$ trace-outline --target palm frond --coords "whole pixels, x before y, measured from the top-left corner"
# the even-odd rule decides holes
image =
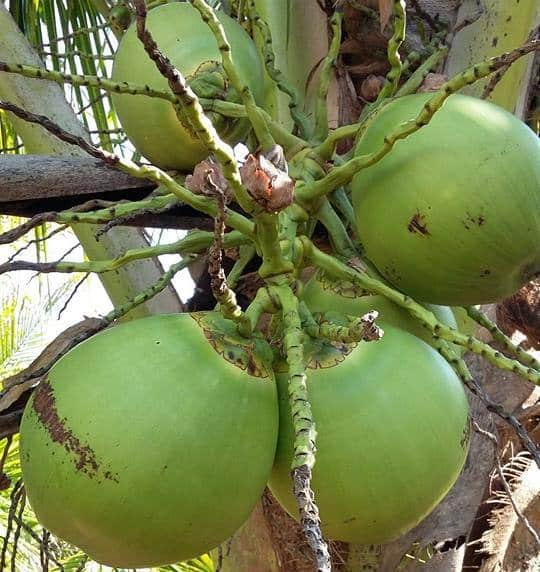
[[[25,292],[20,284],[14,284],[7,280],[1,280],[0,285],[0,377],[5,377],[16,373],[31,363],[39,354],[43,347],[49,341],[44,333],[47,322],[51,319],[51,315],[69,298],[78,276],[72,275],[46,296],[42,296],[37,299]]]

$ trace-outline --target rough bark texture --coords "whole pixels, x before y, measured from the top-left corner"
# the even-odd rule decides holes
[[[156,186],[144,180],[135,178],[107,166],[98,160],[88,157],[75,157],[63,156],[59,157],[35,155],[7,155],[2,157],[0,164],[0,203],[18,200],[44,199],[57,197],[77,195],[84,201],[84,195],[94,194],[98,188],[101,192],[141,188],[149,192]]]

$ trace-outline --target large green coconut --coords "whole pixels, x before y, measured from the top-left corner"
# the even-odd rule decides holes
[[[174,2],[157,7],[148,13],[147,26],[160,49],[186,78],[199,97],[210,99],[225,99],[235,102],[241,102],[240,95],[231,90],[230,83],[221,66],[221,57],[214,34],[202,19],[197,9],[188,3]],[[208,155],[208,151],[185,117],[178,118],[173,105],[165,100],[124,94],[113,95],[114,105],[126,134],[139,152],[159,167],[189,171]],[[167,80],[163,77],[137,37],[135,22],[123,36],[115,56],[112,79],[118,82],[126,82],[170,91]],[[264,83],[263,68],[253,41],[238,23],[223,13],[217,13],[231,46],[231,54],[236,68],[243,82],[249,86],[256,101],[260,103],[263,98]],[[241,140],[249,131],[250,125],[247,119],[231,119],[210,113],[214,125],[225,140],[232,144]]]
[[[363,544],[377,544],[387,542],[410,530],[436,506],[454,484],[464,464],[467,455],[470,429],[467,399],[459,379],[445,360],[429,345],[409,333],[387,325],[381,341],[359,344],[355,347],[333,346],[315,340],[309,352],[310,364],[307,373],[308,392],[317,431],[317,449],[312,485],[320,513],[323,534],[332,539]],[[277,375],[280,404],[280,423],[278,444],[270,488],[283,507],[297,519],[298,513],[290,473],[293,451],[294,434],[288,397],[286,372]]]
[[[89,339],[66,354],[49,372],[26,407],[21,426],[21,462],[26,489],[32,507],[43,526],[78,547],[99,562],[115,567],[138,568],[171,563],[201,555],[230,537],[247,518],[262,493],[271,469],[277,436],[278,415],[275,382],[264,343],[247,342],[236,335],[234,326],[210,313],[195,316],[184,314],[156,316],[120,325]]]
[[[379,162],[358,173],[353,180],[352,188],[358,235],[365,249],[366,256],[375,264],[379,272],[397,288],[419,300],[444,305],[468,305],[493,302],[510,295],[540,272],[540,140],[526,125],[501,108],[485,101],[462,95],[451,95],[427,125],[400,142]],[[399,125],[416,117],[432,94],[420,94],[400,98],[388,104],[371,122],[356,148],[357,157],[381,149],[385,137],[397,129]]]

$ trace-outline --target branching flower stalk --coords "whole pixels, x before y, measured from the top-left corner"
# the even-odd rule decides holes
[[[231,53],[232,51],[224,30],[214,11],[204,0],[192,0],[192,4],[200,13],[202,18],[209,27],[215,36],[222,59],[223,68],[236,91],[241,95],[247,114],[263,151],[267,151],[275,145],[274,141],[263,116],[256,104],[252,94],[248,86],[242,80],[235,67]]]
[[[437,340],[435,344],[439,352],[454,369],[466,387],[482,401],[488,411],[495,414],[509,424],[515,432],[524,448],[529,452],[537,465],[540,469],[540,450],[528,434],[525,428],[517,418],[509,412],[500,404],[491,399],[484,389],[476,379],[474,379],[464,361],[445,343]]]
[[[11,104],[0,102],[0,108],[11,112],[26,121],[40,125],[59,138],[81,148],[94,157],[133,176],[147,179],[164,188],[166,193],[138,201],[114,204],[97,203],[58,213],[44,213],[0,237],[0,244],[11,242],[44,221],[53,221],[62,224],[106,222],[113,225],[150,210],[157,212],[184,203],[215,218],[215,233],[194,232],[176,243],[129,251],[111,261],[31,263],[17,260],[0,265],[0,273],[22,269],[44,272],[108,272],[134,260],[172,253],[185,256],[148,289],[90,325],[70,341],[71,347],[101,330],[166,287],[177,272],[188,265],[197,254],[211,246],[211,267],[214,291],[224,314],[237,322],[239,333],[250,336],[263,312],[280,313],[284,335],[284,350],[289,368],[289,395],[295,435],[292,474],[302,525],[317,562],[318,572],[331,571],[331,559],[321,532],[320,519],[310,481],[316,453],[316,429],[309,401],[304,350],[304,334],[342,343],[380,338],[381,332],[374,323],[374,313],[341,325],[313,317],[299,300],[294,289],[301,270],[308,264],[320,267],[332,278],[346,280],[372,293],[380,294],[404,308],[431,331],[443,356],[456,368],[464,383],[479,395],[489,409],[510,423],[538,463],[540,455],[520,423],[487,397],[446,341],[464,346],[501,368],[517,373],[540,385],[540,372],[537,362],[527,361],[507,339],[503,344],[525,363],[512,360],[471,336],[467,336],[440,323],[432,313],[406,295],[391,288],[364,271],[349,266],[316,248],[306,235],[317,217],[328,230],[335,252],[346,260],[358,255],[344,224],[325,195],[329,196],[351,227],[355,218],[343,187],[356,173],[382,159],[396,143],[426,125],[448,97],[466,85],[506,67],[525,54],[540,48],[539,41],[531,41],[515,51],[484,61],[450,80],[431,97],[417,117],[395,128],[377,152],[356,158],[334,157],[337,141],[357,134],[366,122],[340,128],[328,134],[326,100],[332,67],[339,53],[341,14],[336,12],[332,20],[334,36],[323,66],[316,109],[315,144],[307,142],[312,127],[299,109],[300,98],[275,67],[270,33],[256,13],[253,0],[237,3],[242,16],[246,13],[263,38],[262,49],[270,77],[291,98],[290,111],[303,139],[291,134],[257,106],[235,67],[229,44],[217,16],[204,0],[192,0],[215,36],[227,76],[244,104],[199,99],[182,75],[162,53],[146,27],[147,9],[143,0],[135,0],[137,34],[147,52],[169,84],[171,92],[89,76],[66,74],[0,62],[0,70],[28,77],[97,88],[111,92],[159,98],[172,104],[188,121],[209,152],[220,164],[229,188],[207,196],[189,191],[161,169],[124,160],[64,131],[46,117],[31,114]],[[230,117],[248,117],[267,160],[278,145],[283,145],[292,176],[296,178],[296,202],[270,208],[243,181],[231,146],[222,141],[204,109]],[[230,277],[233,286],[255,253],[263,260],[258,272],[265,283],[246,312],[242,313],[220,267],[222,248],[242,246],[241,255]],[[393,34],[387,51],[391,67],[384,87],[373,109],[396,93],[402,70],[399,49],[405,35],[405,2],[394,0]],[[275,189],[273,177],[261,168],[252,177],[271,195]],[[6,386],[0,398],[13,386],[45,374],[58,357],[51,362]],[[421,78],[445,53],[436,51],[419,69],[416,78]],[[231,190],[237,203],[250,217],[225,207],[225,190]],[[409,91],[416,87],[412,80],[401,89]]]
[[[529,53],[540,49],[540,40],[534,40],[515,50],[487,60],[470,68],[446,82],[428,101],[417,117],[403,124],[386,136],[383,146],[377,151],[367,155],[363,155],[353,158],[344,165],[335,167],[323,178],[297,187],[297,197],[300,203],[305,206],[322,196],[331,192],[340,186],[346,185],[360,171],[376,163],[389,153],[398,140],[404,139],[424,126],[427,125],[449,96],[463,88],[489,75],[498,69],[514,62]],[[339,133],[344,134],[345,130]]]
[[[536,358],[531,354],[522,349],[519,345],[514,344],[511,339],[502,332],[495,323],[490,320],[484,313],[472,306],[465,308],[469,317],[482,327],[489,331],[495,341],[502,345],[505,350],[515,355],[521,363],[540,371],[540,364]]]
[[[374,311],[370,312],[359,318],[353,317],[349,317],[349,324],[346,326],[330,322],[324,315],[313,316],[304,303],[300,303],[300,314],[304,331],[310,336],[314,338],[322,338],[334,342],[346,344],[354,344],[364,341],[372,341],[379,340],[383,334],[383,330],[378,327],[375,322],[378,316],[378,312]]]
[[[28,122],[40,125],[60,139],[74,145],[78,146],[92,156],[102,160],[105,164],[118,169],[135,177],[147,179],[165,187],[182,202],[213,217],[217,216],[217,207],[214,201],[205,197],[192,193],[179,184],[169,175],[157,167],[146,165],[140,166],[133,162],[119,157],[96,147],[81,137],[75,136],[62,129],[47,117],[28,112],[10,103],[0,101],[0,108],[10,112]],[[227,224],[245,234],[249,237],[254,238],[252,222],[241,214],[233,211],[227,211]]]
[[[180,102],[177,96],[170,92],[158,89],[154,89],[147,85],[140,85],[124,82],[116,82],[109,79],[97,76],[77,74],[65,73],[53,70],[18,64],[11,64],[6,62],[0,61],[0,71],[2,72],[15,74],[34,79],[42,79],[51,81],[61,84],[70,84],[76,86],[91,87],[113,93],[146,96],[165,100],[177,106]]]
[[[206,249],[212,244],[214,237],[213,233],[202,231],[194,231],[187,236],[173,243],[138,249],[127,250],[123,255],[109,260],[92,260],[80,262],[66,262],[62,261],[48,262],[14,261],[0,264],[0,275],[8,272],[25,270],[36,271],[43,273],[63,273],[86,272],[99,274],[115,270],[133,261],[169,254],[178,254],[182,255],[201,252]],[[249,240],[240,233],[234,231],[223,237],[223,245],[227,247],[235,247],[245,243]]]
[[[262,56],[267,73],[274,82],[280,91],[289,96],[289,110],[292,118],[298,130],[298,134],[305,140],[309,140],[312,135],[313,127],[310,120],[307,116],[300,108],[300,98],[298,92],[287,79],[284,75],[275,65],[275,57],[272,42],[271,32],[269,26],[260,16],[256,10],[254,0],[248,0],[248,14],[250,20],[260,33],[262,41]]]
[[[99,224],[111,222],[121,219],[131,218],[145,213],[161,211],[181,204],[175,195],[167,194],[137,201],[130,201],[123,203],[116,203],[94,199],[65,211],[41,213],[35,215],[24,223],[0,235],[0,244],[7,244],[13,242],[41,224],[48,222],[53,222],[66,225],[78,223],[89,224]]]
[[[439,65],[446,57],[449,50],[447,46],[439,46],[434,53],[429,56],[418,68],[410,78],[400,87],[396,93],[396,97],[399,97],[415,93],[422,84],[427,75]]]
[[[226,198],[225,191],[215,184],[209,172],[206,178],[206,193],[214,197],[218,210],[218,214],[214,220],[214,239],[208,253],[208,269],[211,279],[211,289],[214,296],[219,305],[220,310],[224,317],[236,322],[242,326],[247,335],[251,334],[251,329],[246,328],[246,318],[236,299],[236,295],[227,283],[227,279],[222,265],[223,257],[223,251],[225,240],[225,218]]]
[[[130,82],[116,82],[109,79],[91,75],[73,74],[64,73],[53,70],[18,64],[11,64],[0,60],[0,72],[11,73],[34,79],[50,80],[56,83],[90,87],[102,90],[111,93],[150,97],[165,100],[175,106],[181,105],[180,99],[172,92],[153,88],[147,85],[134,84]],[[245,106],[241,104],[215,99],[198,98],[204,111],[219,113],[226,117],[240,118],[248,116]],[[272,136],[279,143],[287,148],[301,147],[307,144],[303,140],[293,135],[272,119],[268,113],[260,108],[257,108],[259,113],[264,119]]]
[[[393,5],[393,33],[388,43],[387,55],[391,68],[386,77],[386,82],[378,96],[372,107],[376,107],[385,99],[394,95],[397,90],[402,71],[402,61],[399,52],[399,50],[405,38],[406,30],[406,6],[404,0],[394,0]]]
[[[137,34],[147,53],[163,76],[167,79],[171,90],[178,97],[182,109],[195,131],[210,153],[214,155],[222,167],[225,178],[229,184],[237,202],[245,212],[252,213],[257,210],[256,205],[243,187],[237,163],[232,148],[220,138],[213,124],[205,114],[197,95],[189,86],[183,76],[162,53],[146,27],[146,21],[147,11],[144,0],[133,0],[136,9],[137,25]]]

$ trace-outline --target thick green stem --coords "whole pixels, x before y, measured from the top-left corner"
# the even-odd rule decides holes
[[[511,339],[502,332],[495,323],[490,320],[486,315],[472,306],[465,308],[466,309],[468,316],[491,333],[493,339],[504,347],[504,349],[516,356],[520,362],[535,369],[535,370],[540,371],[540,364],[534,356],[528,353],[520,347],[513,343]]]
[[[279,233],[279,220],[277,215],[266,213],[262,213],[256,217],[256,232],[261,255],[263,262],[258,272],[262,278],[266,278],[292,272],[294,269],[293,263],[285,258],[281,249]]]
[[[322,160],[330,160],[334,154],[337,144],[343,139],[357,136],[358,132],[364,126],[364,121],[356,123],[342,126],[337,128],[330,132],[330,133],[324,141],[313,150]]]
[[[237,328],[242,335],[249,336],[251,332],[255,331],[260,320],[260,319],[265,312],[272,313],[276,312],[277,310],[268,292],[265,288],[259,288],[255,297],[250,304],[245,313],[246,318],[245,323]]]
[[[316,440],[316,430],[308,395],[306,369],[304,361],[303,334],[299,311],[298,300],[291,288],[282,279],[269,286],[270,293],[276,297],[281,307],[284,333],[284,345],[289,372],[289,399],[295,436],[292,469],[295,496],[297,500],[301,523],[316,560],[318,572],[329,572],[331,568],[331,561],[327,545],[322,536],[319,513],[311,487],[311,474],[315,464]]]
[[[253,258],[256,252],[255,247],[251,244],[249,244],[240,246],[239,251],[239,256],[232,268],[227,277],[227,282],[230,288],[234,289],[242,275],[246,267]]]
[[[358,253],[343,223],[332,206],[329,201],[325,198],[322,202],[316,214],[317,218],[327,230],[333,250],[339,256],[345,259],[349,259],[358,255]]]
[[[299,237],[304,253],[312,262],[316,266],[323,269],[327,274],[335,279],[348,280],[373,293],[382,295],[404,308],[431,330],[434,336],[467,348],[471,351],[480,355],[501,369],[514,372],[535,384],[540,386],[540,372],[525,366],[517,361],[506,357],[496,350],[472,336],[468,336],[439,322],[432,313],[408,296],[363,273],[357,271],[347,266],[332,256],[326,254],[318,249],[305,237]]]
[[[327,56],[323,63],[320,75],[317,97],[315,104],[315,125],[314,138],[317,142],[323,140],[328,134],[328,114],[327,97],[330,84],[332,77],[332,72],[336,62],[341,44],[341,29],[343,17],[342,13],[335,11],[330,21],[333,35]]]
[[[334,207],[339,211],[342,216],[347,227],[355,228],[356,223],[355,216],[353,208],[346,191],[342,186],[333,192],[330,196],[330,200]]]

